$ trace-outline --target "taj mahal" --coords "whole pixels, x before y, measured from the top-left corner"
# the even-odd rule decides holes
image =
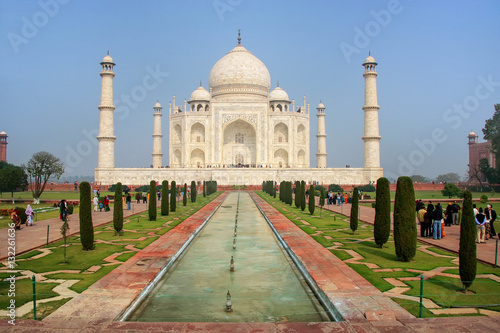
[[[174,97],[168,108],[169,134],[168,141],[169,149],[168,163],[163,163],[162,138],[162,106],[158,101],[153,108],[152,168],[115,168],[114,157],[114,122],[113,85],[115,63],[108,53],[101,62],[102,70],[100,74],[102,80],[98,142],[98,165],[95,171],[95,181],[100,184],[108,185],[120,182],[129,185],[146,185],[152,180],[160,181],[167,180],[183,184],[193,181],[215,180],[221,185],[260,185],[264,180],[287,181],[304,180],[309,183],[326,184],[368,184],[383,176],[383,170],[380,166],[380,144],[376,79],[377,75],[375,59],[370,55],[363,64],[365,81],[364,116],[364,164],[362,168],[327,168],[325,106],[320,102],[316,109],[317,123],[317,135],[316,168],[310,167],[310,107],[304,96],[302,105],[297,105],[279,85],[271,90],[271,77],[266,65],[243,46],[238,35],[238,44],[213,66],[209,75],[208,91],[201,85],[191,93],[190,101],[184,101],[184,105],[177,105]]]

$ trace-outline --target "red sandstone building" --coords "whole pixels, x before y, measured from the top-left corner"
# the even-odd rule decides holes
[[[489,141],[478,143],[478,136],[472,131],[468,134],[469,156],[469,179],[472,181],[477,181],[476,175],[477,173],[482,181],[486,181],[486,177],[478,172],[478,167],[480,159],[487,158],[488,162],[491,167],[496,168],[496,162],[495,155],[490,152],[490,147],[491,145]]]
[[[7,162],[7,137],[8,137],[5,131],[1,131],[0,134],[0,161]]]

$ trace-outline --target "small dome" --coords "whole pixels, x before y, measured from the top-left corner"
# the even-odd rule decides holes
[[[471,137],[475,137],[476,136],[475,132],[471,131],[468,136]]]
[[[191,93],[190,101],[210,101],[210,93],[203,87],[201,86],[194,90],[192,94]]]
[[[375,59],[370,55],[366,58],[365,63],[376,63]]]
[[[162,108],[161,104],[159,102],[156,102],[155,106],[154,104],[154,108]]]
[[[289,97],[287,93],[281,88],[279,86],[270,92],[269,97],[270,101],[289,101]]]
[[[317,107],[317,109],[325,109],[325,108],[324,104],[320,102]]]
[[[0,133],[0,135],[7,135],[7,134],[3,129]]]
[[[110,57],[108,53],[103,59],[102,57],[102,62],[112,63],[114,66],[113,58]]]

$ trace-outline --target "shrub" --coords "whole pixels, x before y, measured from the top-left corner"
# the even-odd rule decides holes
[[[187,204],[187,185],[185,182],[183,190],[183,206],[186,206]]]
[[[464,200],[462,210],[460,228],[459,264],[459,273],[465,291],[471,286],[476,275],[477,264],[476,253],[477,250],[475,240],[477,230],[472,205],[472,195],[470,191],[466,190],[464,193]]]
[[[110,192],[115,192],[116,190],[116,188],[117,184],[114,184],[112,185],[108,188],[109,193]],[[122,192],[129,191],[130,191],[130,188],[126,185],[122,185]],[[147,191],[146,189],[145,191]],[[136,190],[137,192],[137,189]]]
[[[25,212],[25,208],[22,208],[18,207],[18,209],[20,213],[19,212],[19,217],[21,221],[21,224],[25,224],[27,220],[27,216]]]
[[[324,187],[321,185],[315,185],[314,188],[315,191],[317,191],[317,193],[321,192],[322,188],[324,191]]]
[[[394,239],[396,254],[401,259],[406,262],[412,260],[416,253],[417,234],[416,221],[415,197],[412,178],[404,176],[398,178],[395,198],[394,211]]]
[[[302,211],[304,211],[306,206],[306,202],[305,200],[306,198],[305,193],[306,189],[305,191],[306,186],[305,181],[301,181],[300,192],[301,197],[300,200],[300,207]]]
[[[295,204],[295,207],[298,208],[300,207],[300,194],[299,196],[300,190],[300,181],[296,181],[295,184],[295,196],[294,200]]]
[[[149,221],[156,221],[157,215],[157,201],[156,196],[157,198],[156,189],[156,181],[152,180],[150,182],[150,191],[149,189],[150,194],[148,210],[148,213]]]
[[[204,180],[203,183],[203,197],[206,197],[206,184]]]
[[[308,208],[311,215],[313,215],[315,210],[315,192],[314,187],[315,186],[311,185],[309,191],[309,197]]]
[[[169,215],[169,185],[167,180],[164,180],[162,183],[162,187],[161,206],[161,214],[162,216]]]
[[[335,184],[330,184],[328,188],[328,191],[331,192],[343,192],[343,188],[339,185]]]
[[[90,185],[88,182],[82,182],[80,185],[80,209],[79,216],[80,234],[80,238],[83,249],[86,251],[94,249],[94,233],[92,219],[92,207]]]
[[[170,210],[171,212],[175,212],[176,210],[176,202],[177,192],[176,183],[177,182],[173,181],[171,183],[170,206]]]
[[[390,181],[386,178],[382,177],[377,180],[376,198],[376,202],[371,204],[375,208],[374,231],[374,235],[375,243],[382,248],[384,244],[388,241],[390,234],[390,222],[391,224],[390,215]]]
[[[113,220],[113,224],[115,232],[116,233],[121,233],[123,228],[123,208],[122,195],[123,197],[122,190],[122,185],[119,181],[115,187],[115,196],[116,200],[114,200]]]
[[[195,181],[192,181],[191,184],[191,202],[196,202],[197,192],[196,185]]]
[[[369,184],[367,185],[360,186],[359,185],[358,190],[365,192],[375,192],[376,190],[376,189],[373,185]]]
[[[71,215],[73,214],[74,210],[74,205],[68,205],[68,214]]]
[[[145,185],[135,188],[135,192],[149,192],[150,188],[150,186],[148,185]]]
[[[486,194],[482,194],[484,195],[481,195],[480,200],[481,203],[487,203],[488,201],[488,196]]]
[[[350,228],[353,232],[353,234],[354,234],[358,227],[358,215],[359,201],[358,188],[354,186],[353,192],[351,209],[350,216]]]
[[[449,198],[456,197],[462,197],[462,192],[459,187],[454,184],[450,183],[447,183],[445,186],[444,190],[441,191],[443,196],[448,196]]]

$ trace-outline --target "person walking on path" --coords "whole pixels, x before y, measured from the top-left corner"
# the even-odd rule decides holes
[[[489,222],[490,226],[490,236],[493,237],[497,236],[497,234],[494,227],[494,224],[493,224],[496,219],[497,215],[495,210],[490,206],[492,205],[488,205],[490,212],[490,218]]]
[[[127,210],[131,210],[131,199],[132,201],[130,193],[128,193],[126,199],[127,206]]]
[[[28,204],[26,209],[25,211],[26,217],[27,215],[26,226],[32,226],[33,224],[34,211],[33,210],[30,204]]]
[[[433,227],[434,239],[441,239],[441,225],[443,217],[441,207],[438,203],[435,208],[433,212],[432,211]]]
[[[453,225],[459,225],[460,221],[459,215],[461,207],[458,204],[455,200],[452,206],[452,217]]]
[[[94,196],[93,201],[94,212],[97,212],[98,206],[99,204],[99,200],[97,196]]]
[[[429,229],[429,233],[430,233],[429,237],[432,237],[434,233],[433,230],[433,217],[432,215],[434,210],[434,206],[430,200],[427,208],[428,219],[430,220]]]
[[[483,213],[483,210],[481,206],[478,211],[478,213],[475,217],[476,224],[477,226],[476,243],[485,243],[485,229],[486,217]]]
[[[66,221],[68,213],[68,208],[67,203],[65,199],[64,199],[59,203],[60,213],[60,217],[62,221]]]
[[[451,226],[453,222],[452,217],[453,212],[453,208],[451,203],[448,203],[446,209],[445,226]]]
[[[420,226],[421,234],[420,232],[421,237],[425,237],[427,232],[427,225],[425,219],[425,214],[427,214],[427,212],[423,205],[421,207],[417,214],[417,218],[419,222]]]
[[[137,199],[137,204],[140,204],[141,196],[141,195],[138,191],[135,196],[136,201]]]

